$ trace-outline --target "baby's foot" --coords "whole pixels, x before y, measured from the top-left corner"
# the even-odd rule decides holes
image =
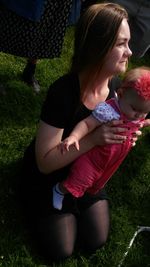
[[[64,194],[60,191],[58,182],[53,188],[53,207],[59,210],[63,209],[62,208],[63,201],[64,197]]]

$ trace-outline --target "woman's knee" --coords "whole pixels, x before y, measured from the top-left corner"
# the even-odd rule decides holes
[[[57,260],[58,261],[63,260],[69,257],[73,254],[74,247],[70,247],[67,245],[64,246],[56,250],[54,253],[54,250],[52,254],[53,260]]]
[[[108,235],[106,234],[101,235],[99,238],[97,235],[97,238],[93,239],[94,238],[86,240],[86,245],[85,243],[87,250],[92,251],[94,251],[101,248],[106,244],[108,237]]]
[[[109,213],[108,204],[106,200],[105,200],[94,203],[90,208],[86,210],[82,217],[81,232],[83,237],[84,243],[88,249],[93,250],[100,248],[106,244],[108,238],[110,225],[110,218]]]
[[[103,247],[106,243],[108,238],[108,234],[104,233],[99,237],[101,238],[99,238],[95,241],[96,247],[100,247],[99,248]]]
[[[47,256],[47,257],[52,259],[55,260],[61,260],[71,256],[73,252],[76,238],[76,221],[74,217],[74,216],[67,214],[66,215],[56,216],[51,216],[49,220],[43,220],[42,223],[40,221],[40,226],[38,230],[39,243],[42,250]]]
[[[71,256],[73,252],[74,248],[74,246],[70,244],[68,244],[64,242],[64,244],[60,244],[59,242],[55,242],[55,244],[50,242],[47,241],[49,240],[41,240],[41,238],[39,242],[39,239],[37,245],[38,252],[39,254],[48,260],[53,261],[60,261],[65,259]]]

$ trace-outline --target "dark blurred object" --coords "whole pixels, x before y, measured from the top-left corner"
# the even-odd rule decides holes
[[[129,16],[129,22],[131,33],[131,39],[129,45],[132,51],[134,57],[139,58],[143,57],[147,52],[150,53],[148,50],[150,49],[150,0],[133,0],[135,1],[127,0],[112,0],[111,2],[119,4],[124,7],[127,11]]]
[[[91,5],[97,3],[97,1],[93,0],[83,0],[81,6],[81,12],[82,12]]]

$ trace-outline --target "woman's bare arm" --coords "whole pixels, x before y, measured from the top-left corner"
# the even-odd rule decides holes
[[[89,138],[83,142],[82,148],[78,151],[73,147],[71,147],[69,152],[64,155],[63,156],[59,148],[58,147],[62,139],[63,131],[63,129],[60,129],[49,125],[43,122],[40,122],[40,124],[36,139],[36,144],[35,149],[37,164],[40,171],[44,173],[50,173],[67,165],[70,163],[83,153],[84,153],[93,147],[93,146],[92,142],[89,142]]]
[[[120,132],[125,132],[126,130],[122,127],[117,127],[118,124],[120,124],[120,121],[114,121],[108,124],[102,125],[81,139],[80,146],[80,151],[76,150],[73,146],[70,148],[69,152],[64,155],[63,156],[61,152],[58,148],[62,138],[63,133],[63,129],[56,128],[45,123],[41,121],[37,135],[36,141],[36,145],[35,149],[37,164],[40,171],[48,174],[69,164],[81,155],[86,152],[93,148],[94,146],[115,143],[122,143],[126,139],[126,135],[119,135]]]

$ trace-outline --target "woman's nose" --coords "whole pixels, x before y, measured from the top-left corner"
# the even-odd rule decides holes
[[[128,45],[127,47],[127,51],[128,57],[131,57],[132,56],[132,52],[130,48],[129,47]]]

